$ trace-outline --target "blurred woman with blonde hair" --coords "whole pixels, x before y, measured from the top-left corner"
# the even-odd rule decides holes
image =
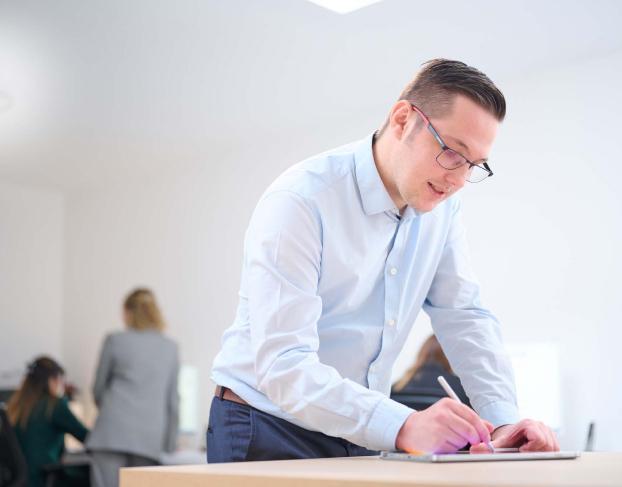
[[[93,456],[91,483],[97,487],[118,486],[120,467],[158,465],[161,454],[175,450],[178,421],[177,377],[179,366],[177,344],[163,335],[165,324],[153,293],[148,289],[139,288],[131,292],[124,301],[123,317],[127,330],[107,335],[102,349],[96,374],[93,392],[99,411],[96,423],[87,441],[87,445]]]

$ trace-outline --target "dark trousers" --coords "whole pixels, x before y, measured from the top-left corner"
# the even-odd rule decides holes
[[[207,463],[315,458],[358,456],[375,455],[379,452],[372,451],[343,439],[329,436],[319,432],[310,431],[249,406],[214,397],[211,406],[207,436]]]

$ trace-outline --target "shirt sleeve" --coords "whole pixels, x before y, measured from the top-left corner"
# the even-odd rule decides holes
[[[108,386],[108,385],[112,371],[113,360],[112,362],[111,337],[109,334],[105,340],[100,353],[93,389],[94,400],[97,406],[101,408],[101,405],[104,393]]]
[[[178,385],[179,363],[177,347],[175,349],[175,361],[174,366],[171,370],[171,374],[169,378],[168,386],[167,409],[167,420],[164,445],[164,451],[171,453],[176,450],[179,421],[179,402]]]
[[[395,448],[395,439],[403,423],[413,410],[342,376],[334,367],[321,363],[318,356],[319,342],[318,323],[322,310],[322,300],[318,293],[318,283],[321,276],[322,228],[321,220],[309,202],[294,193],[280,191],[264,197],[257,206],[246,235],[245,247],[251,339],[257,382],[256,387],[276,405],[308,427],[331,436],[340,437],[374,450]],[[357,351],[344,347],[343,354],[356,354]]]
[[[431,319],[433,329],[455,373],[459,376],[473,407],[481,417],[491,422],[495,427],[503,424],[514,423],[519,419],[512,366],[503,346],[499,322],[491,312],[481,305],[479,285],[470,266],[464,226],[462,225],[460,201],[456,200],[452,221],[439,265],[423,307]]]
[[[76,418],[69,408],[67,398],[60,398],[57,402],[54,408],[53,415],[53,422],[58,429],[64,433],[70,434],[83,443],[88,432],[87,428]]]

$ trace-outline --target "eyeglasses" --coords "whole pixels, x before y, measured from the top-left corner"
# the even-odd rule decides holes
[[[419,114],[429,130],[441,147],[442,151],[436,156],[436,160],[439,165],[445,169],[450,170],[454,170],[458,169],[468,163],[468,169],[466,179],[468,182],[475,183],[480,182],[493,175],[493,174],[485,159],[476,163],[470,161],[460,153],[448,147],[444,142],[425,114],[418,108],[415,105],[411,104],[412,109]]]

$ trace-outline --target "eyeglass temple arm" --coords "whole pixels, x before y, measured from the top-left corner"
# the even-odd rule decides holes
[[[428,129],[432,134],[439,144],[443,150],[447,149],[448,147],[443,141],[438,133],[431,124],[431,123],[427,116],[418,108],[413,104],[411,104],[412,109],[419,114]]]

